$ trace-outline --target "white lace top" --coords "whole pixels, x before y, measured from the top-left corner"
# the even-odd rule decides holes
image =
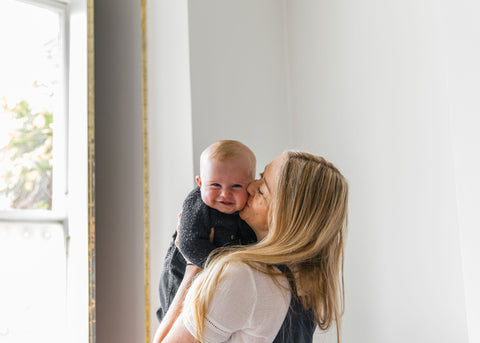
[[[222,277],[214,294],[207,313],[205,324],[204,341],[208,343],[219,342],[243,342],[247,343],[266,342],[271,343],[280,329],[288,310],[291,296],[289,291],[288,282],[285,277],[278,277],[280,288],[271,277],[255,270],[243,263],[236,263],[231,265]],[[190,291],[187,296],[182,316],[186,328],[195,337],[195,325],[192,314],[193,304]]]

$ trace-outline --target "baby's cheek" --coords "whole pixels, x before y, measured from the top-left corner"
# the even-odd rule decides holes
[[[210,207],[214,207],[215,205],[214,198],[214,194],[211,193],[213,192],[207,189],[201,188],[201,196],[202,200],[206,205]]]
[[[248,194],[246,190],[243,190],[238,194],[237,199],[237,206],[241,209],[244,207],[248,199]]]

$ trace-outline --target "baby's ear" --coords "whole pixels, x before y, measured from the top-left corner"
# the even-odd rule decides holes
[[[198,174],[195,179],[199,187],[200,186],[201,188],[202,181],[201,183],[201,178]]]

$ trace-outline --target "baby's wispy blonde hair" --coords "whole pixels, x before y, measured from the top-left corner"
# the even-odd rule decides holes
[[[250,162],[250,173],[252,178],[256,177],[255,176],[256,164],[256,159],[255,155],[251,149],[247,146],[239,141],[233,140],[220,140],[213,143],[205,149],[202,153],[200,157],[200,172],[202,171],[203,167],[208,160],[214,160],[222,162],[229,161],[242,157],[246,157]]]

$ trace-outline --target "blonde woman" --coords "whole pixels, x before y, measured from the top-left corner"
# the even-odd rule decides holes
[[[176,321],[163,342],[273,342],[287,314],[292,297],[300,302],[304,309],[311,310],[319,327],[325,330],[336,324],[338,341],[340,341],[340,323],[343,312],[343,253],[347,217],[348,187],[345,179],[333,165],[322,158],[304,152],[286,152],[269,164],[260,178],[248,186],[249,200],[240,215],[254,230],[259,242],[253,246],[224,249],[210,258],[206,268],[195,281],[188,293],[182,314]]]

